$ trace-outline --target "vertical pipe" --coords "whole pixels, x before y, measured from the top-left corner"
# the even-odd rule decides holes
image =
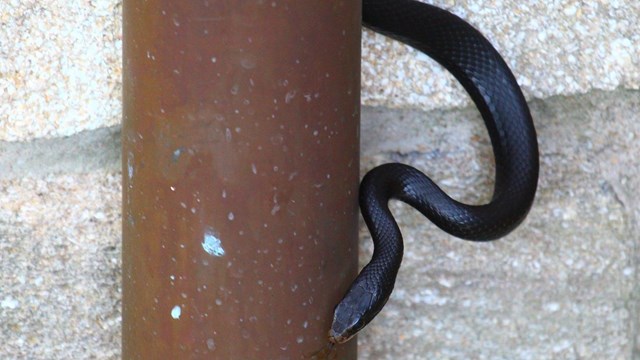
[[[264,359],[299,358],[325,345],[333,309],[357,271],[357,192],[359,161],[360,1],[232,0],[221,1],[124,0],[123,223],[123,359]],[[356,359],[355,341],[339,349],[338,359]]]

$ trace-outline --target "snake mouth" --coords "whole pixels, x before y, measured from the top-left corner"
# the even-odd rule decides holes
[[[339,334],[332,329],[332,330],[329,331],[329,334],[328,338],[330,343],[335,344],[342,344],[350,340],[355,334]]]

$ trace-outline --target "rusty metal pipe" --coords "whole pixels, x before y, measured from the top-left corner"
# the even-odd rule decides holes
[[[296,359],[325,345],[333,309],[357,271],[357,194],[359,159],[360,1],[216,1],[124,0],[123,229],[123,359]],[[356,359],[355,341],[338,350],[338,359]]]

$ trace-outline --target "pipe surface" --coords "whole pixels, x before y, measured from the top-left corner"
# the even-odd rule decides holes
[[[123,159],[123,359],[297,359],[326,345],[334,307],[357,273],[357,196],[359,176],[360,1],[214,1],[124,0]],[[338,359],[356,359],[355,340],[338,349]]]

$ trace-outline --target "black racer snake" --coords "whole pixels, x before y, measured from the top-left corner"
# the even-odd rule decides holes
[[[413,0],[363,0],[363,25],[375,31],[405,43],[425,53],[446,68],[463,86],[479,109],[489,133],[495,159],[495,186],[491,201],[483,205],[467,205],[452,199],[424,174],[415,168],[397,163],[384,164],[369,171],[361,182],[359,199],[362,215],[374,241],[374,252],[371,260],[359,274],[344,297],[335,308],[332,327],[329,333],[330,345],[346,342],[373,319],[386,303],[392,291],[403,254],[403,246],[401,233],[387,205],[390,199],[400,200],[414,207],[443,230],[459,238],[474,241],[488,241],[504,236],[522,222],[531,207],[536,191],[539,167],[537,139],[529,108],[513,74],[496,50],[481,34],[465,21],[447,11]]]

